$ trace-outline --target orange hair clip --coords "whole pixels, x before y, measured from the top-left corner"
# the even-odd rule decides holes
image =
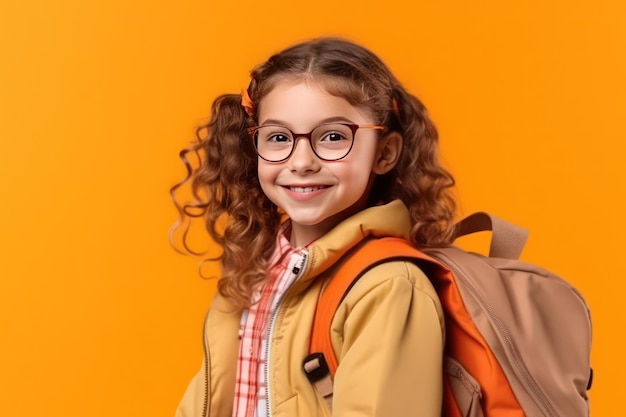
[[[253,116],[253,104],[251,99],[246,88],[243,88],[241,94],[241,104],[244,109],[249,116]]]
[[[392,98],[392,103],[391,101],[392,109],[392,110],[395,116],[399,119],[400,115],[400,113],[398,103],[396,99],[394,98]]]

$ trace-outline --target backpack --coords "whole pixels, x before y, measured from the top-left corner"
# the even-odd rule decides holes
[[[338,364],[330,339],[330,328],[334,313],[349,290],[366,271],[381,263],[396,260],[409,260],[416,263],[431,280],[441,300],[446,322],[446,343],[444,355],[444,380],[442,414],[447,417],[589,416],[588,391],[591,386],[593,372],[590,366],[591,322],[588,306],[578,291],[563,279],[539,267],[517,260],[528,236],[525,230],[485,213],[475,213],[457,224],[455,238],[479,231],[493,231],[489,257],[450,247],[418,250],[405,240],[397,238],[373,238],[367,240],[346,257],[320,296],[312,327],[309,355],[302,364],[307,376],[332,409],[332,379]]]

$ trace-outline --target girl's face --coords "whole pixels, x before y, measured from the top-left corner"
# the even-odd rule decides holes
[[[379,156],[379,132],[373,129],[360,128],[355,133],[353,146],[346,158],[336,161],[325,161],[318,158],[312,149],[308,138],[296,136],[295,150],[287,160],[280,162],[269,162],[258,158],[258,174],[262,190],[272,202],[285,211],[292,221],[291,243],[295,246],[303,246],[322,236],[341,221],[365,207],[374,175],[375,162]],[[308,133],[318,126],[329,121],[362,125],[371,125],[375,122],[362,110],[349,104],[345,99],[331,95],[315,82],[309,81],[280,83],[261,100],[259,107],[259,126],[270,124],[284,126],[296,133]]]

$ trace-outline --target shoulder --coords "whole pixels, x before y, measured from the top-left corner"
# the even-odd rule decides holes
[[[432,299],[438,306],[439,299],[435,290],[432,284],[424,272],[415,263],[408,261],[400,260],[398,261],[391,261],[382,263],[370,269],[361,276],[350,291],[346,296],[346,301],[352,300],[353,302],[365,297],[375,295],[379,292],[381,296],[401,296],[402,294],[421,297]]]
[[[348,321],[357,317],[361,320],[368,320],[368,317],[383,315],[393,316],[399,318],[403,316],[407,319],[415,315],[423,317],[425,312],[436,321],[438,326],[443,332],[444,320],[443,310],[437,294],[432,284],[424,272],[415,264],[409,261],[400,260],[385,262],[372,268],[363,274],[348,292],[338,308],[335,317],[335,326],[344,321]]]
[[[425,273],[411,261],[397,260],[382,263],[365,272],[348,292],[335,311],[331,326],[331,340],[336,352],[346,352],[362,340],[369,346],[393,346],[392,340],[400,344],[426,350],[424,357],[434,357],[440,354],[445,336],[445,326],[443,310],[436,292]]]

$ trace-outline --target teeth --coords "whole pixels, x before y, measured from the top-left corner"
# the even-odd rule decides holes
[[[307,192],[311,192],[324,188],[321,186],[313,186],[311,187],[290,187],[291,190],[296,192],[303,193]]]

